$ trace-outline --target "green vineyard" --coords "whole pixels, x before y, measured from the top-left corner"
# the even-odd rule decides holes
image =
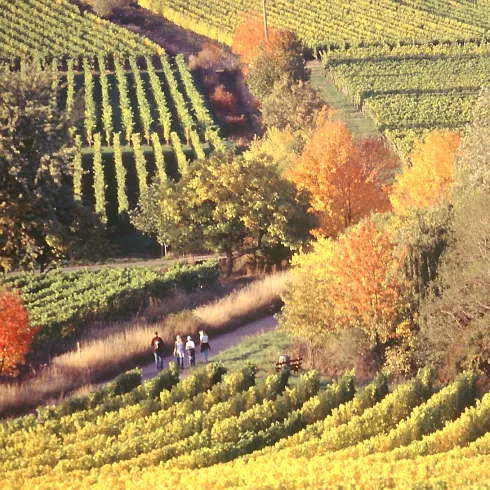
[[[78,7],[66,1],[40,0],[2,1],[0,3],[0,58],[3,62],[2,71],[23,70],[25,64],[33,61],[42,69],[47,68],[59,71],[59,85],[52,88],[59,91],[58,106],[69,114],[76,113],[79,119],[76,123],[75,134],[76,149],[73,184],[75,198],[95,210],[103,222],[115,223],[119,215],[134,207],[154,176],[166,177],[185,173],[190,160],[203,157],[214,149],[225,149],[217,127],[207,108],[204,98],[195,87],[193,78],[181,54],[174,59],[167,58],[164,49],[145,38],[87,12],[81,13]],[[78,113],[83,105],[81,119]],[[77,103],[77,94],[82,100]]]
[[[46,274],[25,273],[20,275],[0,278],[0,288],[12,288],[20,292],[30,316],[31,325],[42,325],[37,335],[38,340],[51,342],[79,333],[84,324],[92,320],[99,320],[137,311],[143,305],[148,301],[148,297],[167,297],[178,288],[190,292],[199,287],[211,287],[218,281],[219,269],[216,261],[210,261],[201,265],[191,266],[175,266],[167,272],[163,272],[157,268],[139,267],[106,268],[99,270],[82,270],[74,272],[53,271]]]
[[[405,485],[409,487],[428,478],[441,486],[424,488],[456,488],[463,474],[468,482],[483,483],[488,477],[487,466],[471,473],[467,470],[455,474],[452,464],[459,457],[464,456],[468,470],[489,459],[490,399],[488,395],[478,400],[475,375],[466,372],[449,385],[435,389],[431,370],[425,368],[414,378],[389,392],[387,377],[380,372],[370,384],[356,392],[353,375],[347,374],[321,389],[316,372],[308,372],[293,382],[287,369],[256,382],[256,367],[250,364],[230,374],[218,364],[212,364],[179,382],[177,369],[173,365],[149,382],[139,386],[141,374],[136,371],[127,373],[100,390],[53,407],[39,408],[36,414],[9,421],[0,427],[0,464],[6,488],[157,488],[151,483],[158,480],[169,482],[182,489],[189,477],[198,488],[274,488],[322,488],[351,483],[366,488],[392,488]],[[397,464],[397,472],[390,471]]]
[[[79,8],[66,0],[0,0],[0,59],[12,59],[23,56],[56,57],[117,53],[122,56],[139,55],[164,54],[163,49],[151,41],[129,31],[121,28],[88,12],[81,14]]]
[[[481,89],[490,79],[490,45],[487,41],[490,30],[490,4],[486,2],[457,1],[443,2],[439,0],[424,1],[416,0],[399,2],[391,0],[340,2],[303,2],[287,0],[272,0],[267,3],[269,24],[296,32],[304,44],[322,57],[331,81],[367,114],[373,118],[378,128],[403,156],[411,152],[414,140],[430,130],[441,129],[461,130],[473,118],[472,109]],[[175,23],[228,44],[232,43],[233,31],[249,10],[261,11],[261,3],[249,0],[242,2],[168,2],[164,0],[140,0],[140,5],[168,18]]]
[[[490,29],[490,4],[483,2],[474,1],[410,0],[401,2],[393,0],[354,0],[347,3],[341,0],[315,2],[311,0],[268,0],[267,5],[269,23],[276,28],[287,29],[297,33],[306,46],[316,49],[328,46],[363,45],[368,43],[391,42],[420,43],[458,39],[481,39]],[[166,0],[137,0],[141,6],[167,18],[172,22],[219,41],[230,44],[236,27],[243,18],[243,14],[252,11],[261,12],[263,3],[258,0],[243,0],[239,2],[231,0],[203,2],[198,0],[179,0],[170,2]]]
[[[103,219],[128,210],[145,191],[153,175],[165,176],[185,173],[190,159],[203,157],[207,151],[225,148],[214,121],[207,108],[203,97],[195,88],[192,76],[180,54],[172,61],[165,56],[121,59],[99,56],[93,59],[87,58],[66,61],[67,72],[61,72],[60,84],[63,88],[61,95],[63,109],[70,111],[73,107],[73,94],[81,90],[84,95],[84,114],[82,122],[77,129],[79,154],[75,160],[78,170],[76,175],[83,176],[83,168],[94,170],[84,180],[75,184],[77,198],[84,202],[93,203],[95,210]]]
[[[483,86],[490,82],[490,44],[485,41],[470,43],[448,43],[432,46],[402,46],[390,48],[386,46],[323,51],[322,56],[329,77],[335,85],[365,112],[373,118],[377,126],[403,155],[411,151],[414,139],[431,130],[440,129],[463,130],[465,126],[473,120],[473,109]]]

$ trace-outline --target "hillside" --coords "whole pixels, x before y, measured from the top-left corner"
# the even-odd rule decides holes
[[[267,3],[269,21],[271,26],[296,32],[303,42],[311,48],[316,49],[328,46],[361,45],[383,42],[402,43],[442,41],[457,39],[465,40],[480,39],[490,31],[489,8],[488,2],[479,1],[409,0],[405,1],[387,0],[368,1],[364,0],[354,0],[347,3],[340,0],[316,2],[312,0],[272,0]],[[261,11],[262,3],[249,0],[238,2],[231,0],[220,1],[214,0],[204,3],[197,0],[169,2],[165,0],[138,0],[139,5],[162,15],[177,24],[230,45],[236,27],[242,19],[243,15],[251,11]]]

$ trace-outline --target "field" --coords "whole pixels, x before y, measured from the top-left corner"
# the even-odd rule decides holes
[[[418,0],[398,2],[392,0],[362,1],[317,3],[282,0],[270,0],[267,7],[270,25],[295,31],[305,45],[321,56],[327,68],[328,86],[332,83],[361,110],[374,119],[377,129],[384,134],[403,157],[410,153],[415,139],[430,130],[441,129],[461,130],[473,118],[472,109],[482,87],[490,78],[490,48],[487,39],[490,23],[490,6],[487,2]],[[200,2],[174,2],[170,4],[160,0],[140,0],[140,5],[192,30],[231,45],[234,30],[246,12],[252,10],[261,11],[259,2],[212,2],[205,5]],[[366,122],[355,118],[347,109],[347,121],[357,134],[366,134]],[[326,90],[324,95],[327,102],[344,110],[347,106],[333,90]]]
[[[181,489],[190,478],[196,488],[305,488],[355,484],[370,488],[416,487],[417,483],[429,485],[419,488],[456,488],[461,485],[487,482],[490,418],[490,399],[488,394],[478,401],[474,375],[466,373],[445,387],[434,387],[431,371],[426,369],[389,393],[386,375],[379,373],[371,383],[355,392],[353,375],[347,374],[322,388],[315,372],[305,373],[288,388],[290,374],[286,371],[269,375],[265,381],[256,381],[256,368],[248,363],[225,375],[220,365],[212,364],[179,382],[173,367],[150,382],[138,387],[138,372],[129,373],[104,389],[51,408],[39,409],[37,416],[31,415],[8,422],[0,429],[0,463],[6,488],[109,488],[154,488],[156,480],[169,482]]]
[[[372,47],[325,51],[322,55],[329,79],[367,114],[373,118],[377,126],[403,155],[410,152],[414,138],[434,129],[451,129],[459,131],[473,119],[473,108],[481,90],[490,80],[490,44],[482,42],[460,44],[456,42],[429,46]]]
[[[13,59],[24,56],[52,57],[107,54],[117,52],[120,56],[163,54],[163,50],[157,45],[148,40],[119,27],[88,12],[81,14],[79,8],[65,0],[0,0],[0,59]]]
[[[339,0],[330,1],[270,0],[267,4],[269,24],[275,27],[287,29],[296,32],[302,41],[311,48],[316,49],[328,46],[361,45],[388,41],[393,42],[429,42],[434,40],[471,39],[481,39],[490,28],[490,5],[483,2],[429,0],[411,0],[400,2],[393,0],[377,0],[373,1],[357,0],[346,2]],[[138,0],[139,5],[165,17],[179,25],[227,44],[231,44],[233,32],[245,13],[251,11],[261,11],[262,7],[261,3],[254,0],[245,0],[238,2],[231,0],[203,2],[197,0],[168,2],[164,0]]]
[[[53,343],[80,333],[82,326],[89,321],[113,318],[117,315],[135,312],[149,301],[149,297],[159,297],[170,296],[178,287],[190,292],[201,286],[213,286],[218,279],[219,271],[216,260],[201,265],[193,266],[175,266],[167,272],[145,267],[105,268],[98,271],[83,270],[67,273],[60,270],[45,274],[28,273],[17,276],[8,276],[0,279],[0,286],[19,290],[29,312],[32,325],[42,325],[36,338],[41,341]]]
[[[65,1],[30,0],[0,3],[0,60],[4,60],[3,71],[24,70],[25,59],[36,61],[41,69],[48,67],[59,71],[59,93],[58,107],[70,114],[83,114],[75,128],[77,152],[74,161],[74,196],[94,209],[104,222],[115,224],[119,215],[134,207],[155,174],[164,178],[184,173],[192,158],[202,158],[213,149],[224,147],[213,118],[209,112],[203,97],[195,87],[193,78],[181,54],[170,60],[161,47],[147,39],[86,12],[82,15],[77,7]],[[42,24],[43,34],[36,34]]]

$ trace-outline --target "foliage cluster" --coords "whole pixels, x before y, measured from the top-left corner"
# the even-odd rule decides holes
[[[155,182],[141,200],[139,208],[132,216],[132,221],[140,230],[157,235],[159,243],[171,243],[175,250],[185,249],[208,250],[225,254],[227,259],[227,275],[231,274],[234,258],[264,248],[272,248],[280,244],[292,248],[299,247],[306,238],[310,227],[311,218],[307,212],[307,205],[303,196],[297,198],[295,186],[280,175],[275,165],[263,158],[248,159],[228,153],[215,154],[206,160],[196,161],[177,183],[167,180]]]

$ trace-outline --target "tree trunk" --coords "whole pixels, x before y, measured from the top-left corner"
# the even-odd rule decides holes
[[[231,251],[226,251],[226,277],[231,277],[233,270],[234,261],[233,252]]]

